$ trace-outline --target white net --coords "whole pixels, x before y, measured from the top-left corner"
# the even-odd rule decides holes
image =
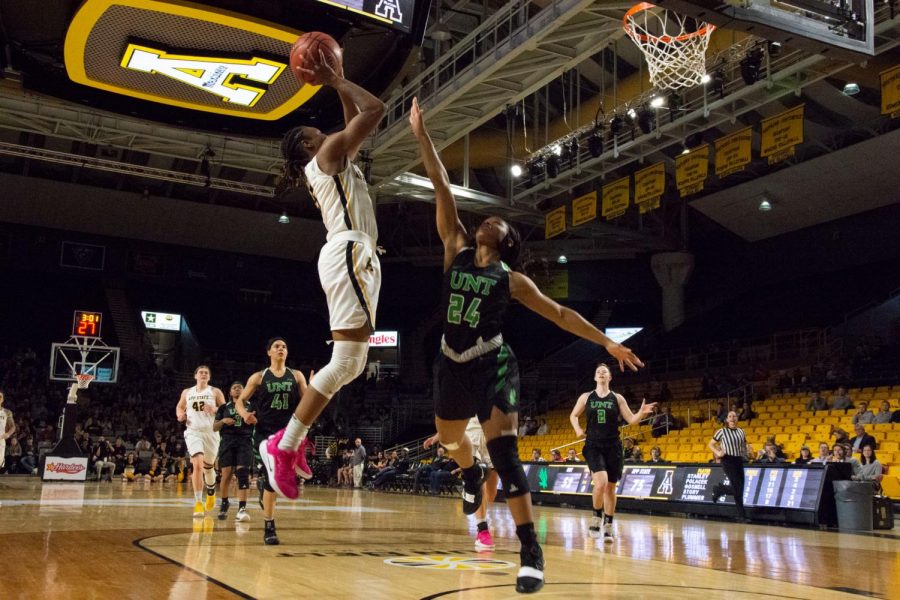
[[[87,389],[90,383],[94,379],[94,375],[84,374],[75,374],[77,389]]]
[[[661,89],[673,90],[702,84],[702,78],[706,72],[705,57],[711,35],[715,28],[713,25],[643,2],[632,7],[623,18],[625,31],[645,55],[649,71],[651,84]]]

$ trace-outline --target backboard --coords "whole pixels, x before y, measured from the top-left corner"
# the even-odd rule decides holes
[[[75,374],[89,374],[95,376],[94,383],[115,383],[117,380],[120,351],[119,347],[105,346],[99,338],[78,338],[74,337],[66,343],[53,343],[51,347],[50,379],[54,381],[75,382]]]
[[[752,35],[797,46],[819,54],[858,60],[863,55],[874,56],[875,44],[875,19],[874,0],[654,0],[654,4],[676,12],[703,20],[728,30],[745,32]]]

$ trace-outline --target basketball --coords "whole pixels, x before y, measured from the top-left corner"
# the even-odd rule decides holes
[[[331,68],[339,73],[342,62],[342,51],[338,43],[330,35],[320,32],[309,32],[300,36],[292,47],[290,55],[290,63],[293,73],[302,84],[321,85],[321,81],[316,80],[314,76],[300,69],[311,69],[318,59],[320,51],[323,55]]]

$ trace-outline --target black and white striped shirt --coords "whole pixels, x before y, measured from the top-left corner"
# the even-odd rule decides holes
[[[712,438],[720,444],[726,455],[740,457],[744,457],[746,453],[746,438],[743,430],[737,427],[733,429],[727,427],[719,429]]]

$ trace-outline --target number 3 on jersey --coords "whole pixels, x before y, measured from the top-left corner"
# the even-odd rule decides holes
[[[478,310],[481,302],[481,298],[473,298],[467,309],[463,312],[465,301],[465,296],[458,294],[450,294],[447,318],[448,323],[459,325],[463,320],[467,322],[471,328],[476,328],[480,320],[480,314]]]

